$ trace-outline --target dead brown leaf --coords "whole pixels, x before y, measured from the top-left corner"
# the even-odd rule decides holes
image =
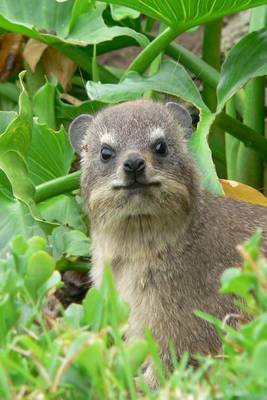
[[[65,91],[67,91],[68,86],[71,79],[77,67],[77,65],[70,59],[61,53],[57,50],[51,47],[48,47],[44,54],[43,58],[43,62],[45,70],[48,76],[55,75]]]
[[[62,86],[65,92],[67,91],[70,81],[77,67],[77,66],[73,61],[63,54],[58,51],[58,50],[36,40],[30,39],[27,43],[24,50],[23,54],[24,58],[27,62],[34,73],[37,63],[42,62],[46,74],[49,78],[55,76]]]
[[[22,52],[23,44],[24,40],[22,35],[13,33],[8,33],[0,36],[0,81],[5,81],[16,72],[19,67],[21,63],[22,57]]]
[[[251,187],[247,185],[235,181],[220,179],[221,183],[226,196],[230,197],[234,199],[243,201],[254,204],[261,205],[267,207],[267,197],[265,197],[262,193]]]
[[[48,45],[34,39],[29,39],[25,46],[23,53],[23,56],[25,60],[28,64],[33,72],[35,71],[36,67],[42,56],[45,50],[47,49]]]

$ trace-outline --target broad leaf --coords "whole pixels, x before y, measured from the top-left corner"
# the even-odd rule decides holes
[[[141,76],[135,72],[130,72],[127,76],[125,80],[117,84],[103,84],[90,81],[86,85],[87,94],[91,100],[96,100],[108,103],[114,103],[141,98],[140,97],[145,91],[150,90],[167,93],[174,96],[180,97],[187,101],[192,103],[200,109],[207,109],[196,86],[184,68],[180,64],[169,61],[164,61],[157,73],[147,78]]]
[[[35,192],[35,188],[29,177],[26,159],[31,141],[32,117],[30,101],[21,81],[22,91],[19,100],[19,114],[9,124],[0,137],[0,168],[5,174],[11,184],[13,193],[16,198],[22,201],[30,207],[32,214],[38,217],[38,213],[34,203],[33,198]]]
[[[55,104],[56,90],[56,85],[50,82],[46,82],[35,94],[33,98],[33,107],[34,115],[38,117],[40,123],[45,123],[49,128],[56,129]]]
[[[50,278],[54,271],[56,266],[55,261],[48,253],[43,250],[39,250],[30,256],[27,264],[27,268],[25,278],[25,284],[32,296],[36,296],[36,291]]]
[[[31,136],[31,131],[32,117],[31,106],[30,102],[29,97],[23,85],[22,80],[20,80],[22,90],[19,99],[19,114],[13,112],[8,115],[5,112],[0,115],[5,119],[2,123],[5,130],[0,137],[1,145],[0,151],[6,151],[6,147],[14,149],[19,153],[24,160],[25,160],[28,150],[30,146]]]
[[[146,15],[164,22],[171,27],[180,31],[184,31],[191,27],[202,24],[227,15],[246,9],[260,5],[266,4],[266,0],[238,0],[232,1],[210,0],[201,1],[191,0],[163,0],[159,1],[155,0],[101,0],[107,3],[115,4],[130,7],[137,10]]]
[[[49,242],[52,247],[53,255],[56,259],[60,259],[64,256],[68,257],[89,256],[90,252],[90,241],[88,237],[82,232],[78,230],[72,230],[68,228],[63,226],[59,226],[53,230],[52,234],[49,238]]]
[[[91,44],[96,44],[105,41],[111,40],[115,37],[124,35],[132,37],[142,46],[148,45],[148,41],[145,36],[129,28],[117,26],[109,27],[105,24],[102,16],[105,6],[98,3],[95,7],[89,2],[83,2],[82,6],[77,5],[82,3],[72,0],[62,2],[58,2],[54,0],[40,0],[37,2],[34,0],[1,0],[0,5],[0,27],[11,31],[18,32],[49,44],[61,43],[61,42],[83,46]]]
[[[12,200],[1,194],[0,195],[0,257],[4,256],[7,252],[10,241],[16,234],[21,234],[23,237],[28,238],[32,237],[34,235],[44,235],[44,234],[37,222],[33,218],[30,213],[29,208],[22,203],[16,200]]]
[[[12,200],[13,200],[12,186],[11,185],[5,173],[1,170],[0,171],[0,194],[4,194],[5,196],[6,197]]]
[[[222,67],[220,80],[217,88],[218,106],[218,112],[222,109],[227,101],[250,79],[267,74],[267,30],[264,29],[259,31],[253,32],[247,35],[236,45],[232,48]]]
[[[252,371],[255,376],[259,379],[266,380],[267,378],[266,360],[267,354],[267,341],[265,340],[258,344],[254,351],[252,359]]]
[[[63,129],[59,132],[55,132],[50,130],[45,126],[36,122],[32,125],[32,114],[30,101],[21,81],[22,90],[19,100],[19,114],[10,113],[7,119],[5,114],[1,114],[5,117],[1,125],[7,129],[0,135],[0,174],[0,190],[2,194],[12,202],[14,197],[27,205],[30,209],[32,216],[37,220],[41,221],[41,216],[34,201],[35,189],[32,178],[36,184],[43,182],[47,177],[51,178],[64,175],[68,172],[73,154],[72,150]],[[42,228],[50,230],[53,227],[49,224],[42,224]],[[28,156],[32,156],[36,151],[35,159],[28,162]],[[32,127],[34,128],[32,139]],[[11,120],[14,115],[15,118]],[[31,170],[29,173],[29,166]]]
[[[70,166],[73,159],[73,152],[65,131],[63,127],[58,131],[54,131],[48,128],[45,124],[40,124],[35,118],[33,124],[32,141],[28,158],[29,174],[33,182],[37,185],[60,176],[66,175],[69,171]]]
[[[115,103],[140,98],[145,91],[152,90],[165,93],[179,97],[193,104],[202,111],[200,116],[201,118],[197,130],[191,138],[190,147],[193,152],[202,173],[203,185],[206,189],[214,193],[219,194],[223,193],[216,174],[207,140],[208,133],[215,116],[212,114],[204,103],[198,90],[194,83],[183,67],[176,63],[169,61],[164,61],[157,73],[147,78],[141,76],[135,72],[129,73],[126,79],[118,84],[104,84],[93,82],[88,82],[86,86],[88,95],[92,100],[96,100],[108,103]]]
[[[83,113],[93,113],[99,110],[103,105],[102,103],[95,101],[91,101],[87,100],[79,103],[78,105],[73,105],[65,102],[60,98],[60,94],[61,93],[57,92],[56,101],[56,114],[57,120],[72,120],[77,116]]]
[[[78,203],[72,195],[59,195],[42,202],[38,204],[38,208],[42,216],[46,221],[59,223],[77,230],[79,230],[85,233],[88,231],[82,217],[82,213],[81,208]]]
[[[257,281],[255,275],[252,273],[243,273],[237,268],[229,268],[224,271],[221,277],[221,286],[220,293],[231,293],[241,297],[245,298],[249,292],[257,287]]]
[[[119,21],[126,18],[132,18],[134,19],[139,17],[141,13],[131,8],[122,6],[115,5],[111,5],[111,11],[112,17],[115,21]]]
[[[4,132],[7,128],[9,124],[12,120],[16,118],[17,114],[16,112],[12,111],[0,111],[0,134]]]
[[[189,143],[189,147],[192,152],[201,172],[202,184],[204,188],[210,192],[218,195],[223,194],[223,191],[220,183],[218,179],[212,159],[212,155],[208,143],[207,139],[209,132],[211,126],[215,118],[215,114],[205,110],[200,113],[200,120],[198,124],[196,132],[193,134]]]

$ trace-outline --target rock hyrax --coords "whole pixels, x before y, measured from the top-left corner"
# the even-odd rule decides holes
[[[223,319],[226,315],[236,311],[231,297],[218,294],[220,276],[225,268],[240,264],[240,259],[235,246],[248,238],[260,226],[267,229],[267,208],[259,206],[254,206],[224,197],[215,197],[202,190],[192,156],[187,153],[185,137],[191,129],[191,120],[187,111],[174,103],[164,104],[143,100],[107,107],[95,116],[81,115],[73,121],[70,127],[70,139],[76,151],[81,154],[81,189],[87,205],[91,222],[93,268],[91,274],[95,285],[100,285],[104,263],[110,262],[117,287],[121,295],[130,305],[131,310],[127,335],[129,339],[142,336],[145,327],[150,327],[159,344],[161,356],[166,366],[170,367],[169,345],[170,339],[175,345],[179,357],[187,350],[192,356],[196,353],[217,353],[220,348],[220,342],[212,326],[194,315],[193,310],[199,309]],[[149,365],[145,373],[150,383],[155,385],[152,369]]]

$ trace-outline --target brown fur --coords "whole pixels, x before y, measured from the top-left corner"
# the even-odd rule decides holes
[[[235,247],[253,234],[258,226],[265,228],[263,246],[266,251],[267,209],[222,197],[214,197],[200,189],[198,176],[193,161],[187,152],[183,137],[183,127],[179,125],[179,116],[162,104],[145,101],[136,101],[108,108],[98,114],[87,127],[83,141],[81,188],[87,203],[91,220],[92,250],[93,261],[92,276],[95,285],[100,285],[104,262],[110,261],[119,294],[130,304],[131,310],[127,335],[129,339],[142,336],[145,327],[150,327],[160,346],[161,356],[167,367],[171,367],[168,348],[170,340],[175,344],[179,357],[187,350],[192,356],[196,353],[217,353],[220,348],[220,342],[213,327],[193,314],[193,310],[199,309],[221,318],[235,311],[232,297],[218,294],[220,276],[225,268],[240,265],[241,261]],[[116,182],[125,180],[121,167],[128,154],[134,151],[143,156],[146,162],[146,180],[159,182],[159,186],[151,186],[143,191],[134,193],[114,188]],[[151,151],[151,137],[156,129],[163,130],[170,153],[163,159],[154,156]],[[104,165],[99,156],[101,137],[111,140],[116,152],[116,157]],[[152,368],[148,366],[146,374],[149,383],[156,385]]]

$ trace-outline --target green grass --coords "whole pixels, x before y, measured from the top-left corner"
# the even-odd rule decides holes
[[[222,353],[217,356],[199,356],[199,366],[196,370],[187,365],[187,354],[178,362],[173,355],[174,370],[171,374],[166,372],[161,364],[157,351],[157,346],[150,332],[146,332],[145,337],[127,344],[123,339],[129,312],[128,306],[118,296],[114,286],[110,269],[106,267],[102,285],[99,289],[93,288],[89,290],[82,304],[72,304],[65,310],[57,305],[57,316],[50,315],[54,309],[51,305],[56,289],[62,285],[60,275],[55,268],[56,262],[48,252],[47,243],[43,238],[34,237],[26,242],[20,235],[13,240],[9,255],[0,262],[0,328],[1,349],[0,354],[0,398],[8,400],[17,398],[30,399],[40,398],[49,399],[134,399],[138,398],[159,399],[165,398],[198,399],[250,399],[267,395],[267,375],[266,368],[267,346],[267,261],[260,256],[258,249],[260,241],[259,231],[239,250],[244,259],[243,270],[231,268],[223,273],[221,293],[234,293],[248,304],[245,309],[251,318],[250,322],[240,318],[240,323],[237,329],[200,311],[196,311],[197,315],[215,325],[223,340]],[[147,358],[152,358],[161,383],[158,389],[153,391],[147,386],[142,376],[142,364]]]

